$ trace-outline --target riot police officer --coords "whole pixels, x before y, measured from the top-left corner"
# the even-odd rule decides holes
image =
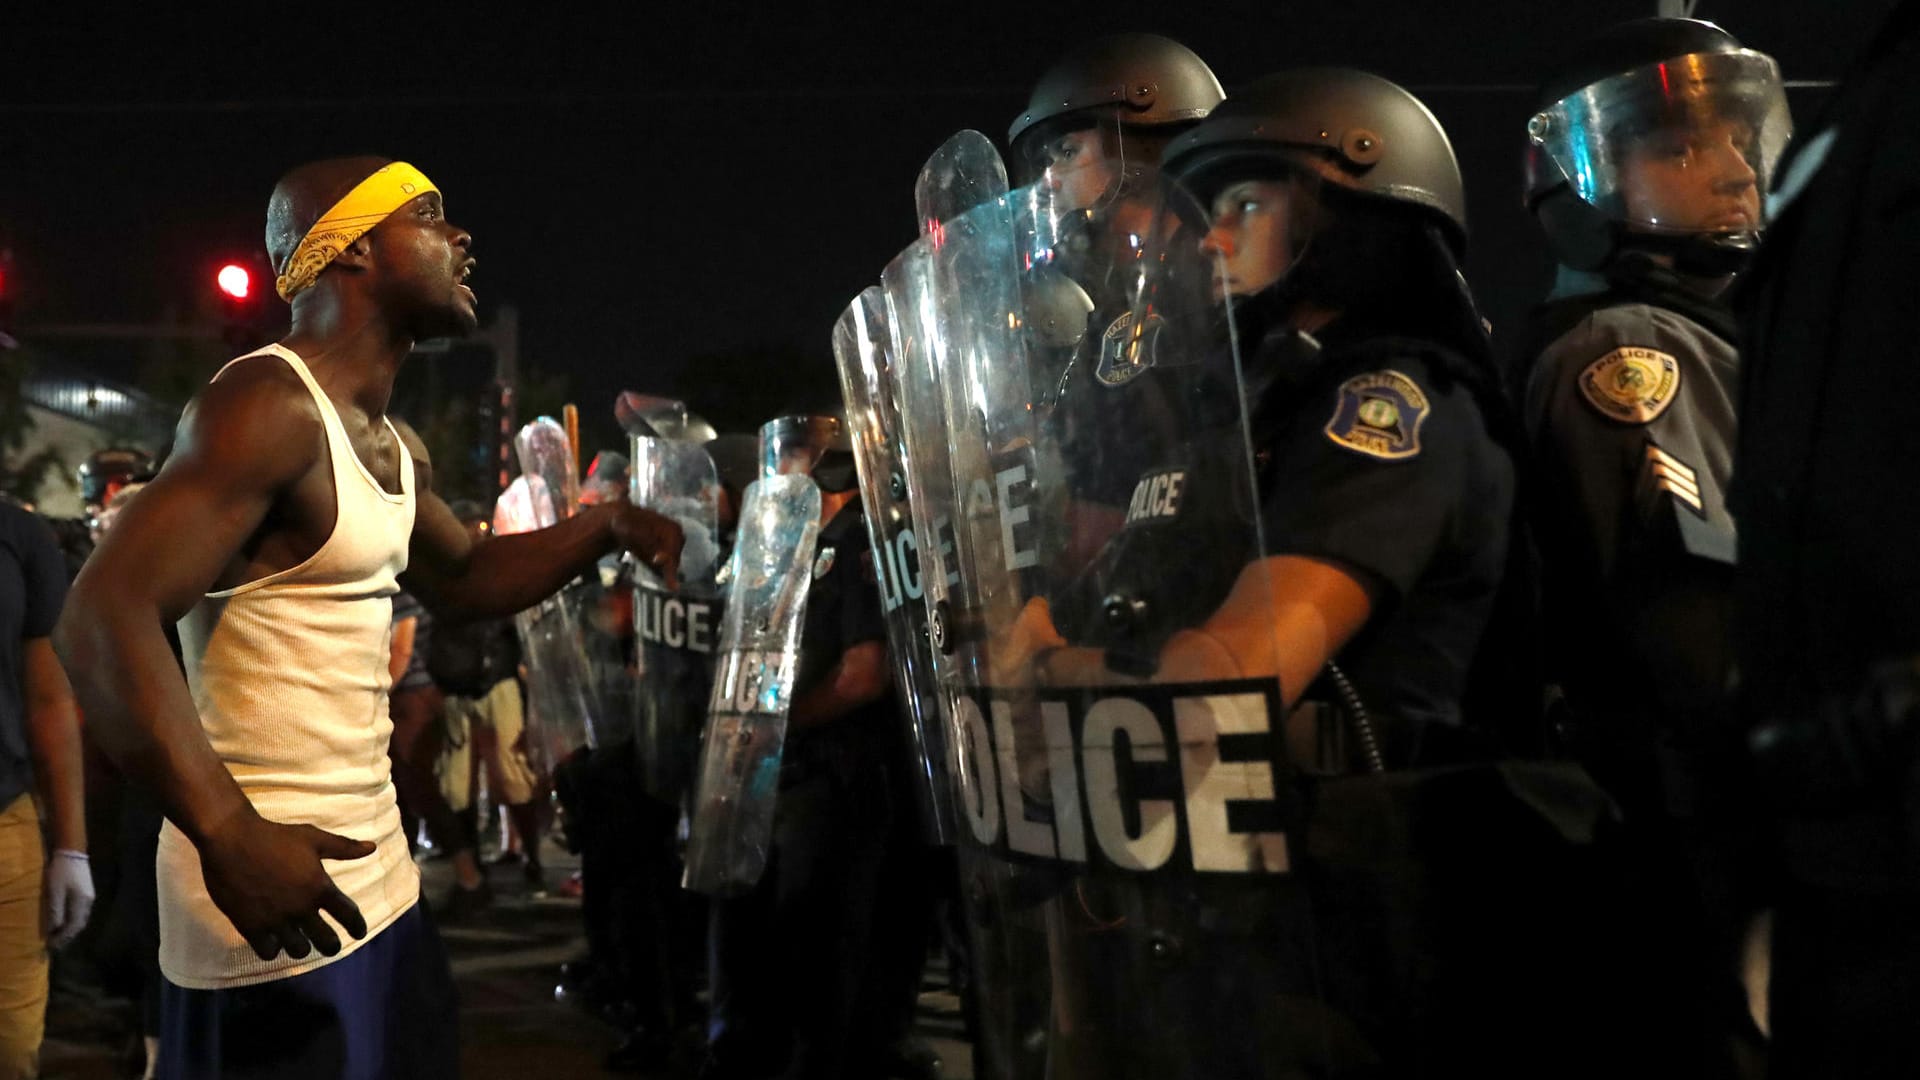
[[[1736,535],[1725,501],[1734,446],[1738,334],[1722,295],[1754,252],[1763,223],[1761,193],[1790,129],[1777,65],[1708,22],[1663,18],[1633,21],[1603,32],[1544,82],[1528,129],[1528,201],[1562,268],[1554,296],[1533,312],[1525,329],[1525,417],[1540,485],[1535,510],[1544,563],[1550,673],[1565,694],[1558,725],[1571,750],[1623,807],[1625,829],[1615,839],[1621,893],[1612,925],[1664,975],[1634,990],[1624,1023],[1649,1045],[1673,1046],[1693,1075],[1741,1075],[1758,1053],[1735,978],[1742,849],[1753,824],[1743,808],[1703,801],[1703,792],[1725,796],[1739,749],[1728,716],[1729,608]]]
[[[1042,182],[1061,193],[1064,209],[1090,210],[1150,181],[1167,142],[1205,116],[1225,95],[1217,78],[1200,57],[1178,42],[1156,34],[1128,33],[1104,36],[1081,45],[1056,62],[1036,82],[1027,105],[1009,128],[1016,183]]]
[[[716,899],[711,906],[712,1015],[705,1077],[879,1077],[895,1043],[905,1032],[887,1027],[898,1002],[878,1000],[874,958],[896,913],[879,911],[890,844],[913,835],[912,808],[892,781],[897,723],[879,594],[858,497],[856,468],[842,418],[819,413],[779,418],[764,427],[760,443],[763,474],[810,474],[821,489],[822,520],[803,619],[767,867],[748,893]],[[898,993],[912,995],[917,985],[917,964],[909,980],[894,979]]]
[[[1080,881],[1050,922],[1058,1011],[1074,1013],[1074,1037],[1049,1051],[1089,1075],[1117,1068],[1143,1074],[1260,1076],[1465,1069],[1492,1076],[1538,1068],[1558,1029],[1534,996],[1559,1000],[1550,970],[1565,958],[1518,928],[1545,908],[1514,867],[1561,854],[1525,797],[1523,773],[1482,767],[1500,751],[1495,723],[1463,706],[1507,569],[1515,489],[1514,440],[1482,324],[1458,268],[1467,237],[1461,176],[1447,137],[1427,107],[1399,86],[1361,71],[1318,68],[1259,79],[1169,145],[1162,169],[1193,222],[1152,256],[1161,267],[1177,262],[1182,245],[1218,266],[1211,282],[1215,333],[1239,346],[1184,356],[1199,335],[1166,296],[1134,307],[1138,389],[1160,401],[1174,423],[1146,434],[1155,457],[1134,472],[1124,522],[1071,586],[1024,608],[1004,651],[1038,648],[1044,683],[1105,688],[1131,677],[1192,686],[1277,684],[1275,718],[1292,769],[1273,811],[1292,824],[1285,849],[1197,834],[1189,838],[1194,868],[1215,872],[1149,886],[1108,877]],[[1147,1047],[1130,1027],[1190,1029],[1177,1055]],[[1241,867],[1291,875],[1250,890]],[[1402,847],[1373,841],[1413,830],[1425,839]],[[1199,741],[1191,712],[1178,728],[1182,742]],[[1237,800],[1269,791],[1234,779]],[[1570,816],[1590,820],[1595,800],[1582,798]],[[1161,319],[1156,356],[1138,354]],[[1205,817],[1190,800],[1188,827]],[[1217,758],[1231,755],[1223,726]]]
[[[1155,34],[1123,33],[1094,39],[1068,53],[1043,74],[1009,132],[1015,179],[1049,198],[1059,233],[1050,242],[1059,253],[1044,281],[1056,330],[1043,361],[1053,390],[1041,403],[1044,419],[1056,428],[1061,471],[1084,479],[1104,473],[1093,463],[1125,452],[1129,444],[1131,395],[1101,390],[1121,386],[1145,364],[1118,364],[1119,345],[1130,338],[1127,253],[1140,254],[1140,239],[1152,233],[1158,199],[1158,165],[1168,142],[1204,118],[1224,97],[1218,78],[1199,56],[1177,41]],[[1078,559],[1086,547],[1120,520],[1126,493],[1069,480],[1076,497],[1058,512],[1059,525],[1048,541],[1055,558]]]
[[[1291,71],[1256,81],[1171,145],[1164,165],[1170,180],[1204,208],[1200,250],[1219,259],[1215,296],[1231,319],[1243,353],[1270,573],[1252,576],[1235,567],[1199,570],[1225,579],[1172,584],[1213,617],[1164,644],[1161,662],[1180,660],[1183,650],[1223,647],[1243,673],[1278,674],[1285,699],[1297,702],[1335,659],[1381,729],[1383,760],[1396,767],[1454,757],[1466,743],[1460,705],[1474,651],[1502,577],[1513,488],[1513,466],[1493,431],[1500,415],[1484,333],[1457,268],[1467,235],[1460,174],[1444,131],[1420,101],[1387,80],[1347,69]],[[1242,653],[1220,613],[1262,579],[1282,611],[1312,612],[1297,648],[1275,661]],[[1117,564],[1102,593],[1125,596],[1133,588]]]

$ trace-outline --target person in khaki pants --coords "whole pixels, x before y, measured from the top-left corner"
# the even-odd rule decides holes
[[[65,596],[65,565],[53,536],[41,521],[15,506],[0,501],[0,1080],[37,1076],[48,992],[48,947],[65,945],[85,926],[94,897],[84,829],[80,735],[72,691],[48,639]],[[42,807],[53,851],[50,864],[42,836]]]

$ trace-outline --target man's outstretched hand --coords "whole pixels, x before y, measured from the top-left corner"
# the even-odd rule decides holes
[[[204,838],[199,848],[204,878],[212,901],[230,919],[261,960],[270,960],[283,950],[296,961],[316,950],[329,957],[341,951],[340,938],[319,914],[324,911],[355,939],[365,937],[367,926],[357,907],[335,884],[322,865],[322,859],[345,860],[365,858],[376,851],[376,844],[339,836],[308,825],[291,825],[268,821],[249,810],[234,815]]]
[[[677,572],[685,538],[680,525],[671,519],[655,512],[620,501],[613,504],[612,530],[617,543],[661,576],[669,589],[677,589]]]

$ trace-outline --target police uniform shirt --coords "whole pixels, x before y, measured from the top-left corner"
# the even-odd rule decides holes
[[[1547,608],[1558,671],[1575,705],[1607,700],[1645,713],[1654,701],[1675,712],[1700,709],[1718,699],[1726,661],[1724,612],[1726,583],[1735,557],[1735,530],[1725,503],[1734,443],[1738,360],[1724,308],[1678,287],[1672,274],[1650,269],[1643,276],[1619,279],[1641,295],[1608,294],[1564,300],[1542,312],[1588,309],[1544,349],[1529,375],[1524,414],[1540,483],[1539,532],[1546,572]],[[1638,680],[1616,677],[1623,663],[1642,674]]]
[[[851,500],[820,531],[816,545],[813,576],[803,620],[799,663],[792,696],[797,700],[822,682],[848,649],[865,642],[885,642],[886,628],[860,499]],[[892,705],[884,697],[830,723],[832,727],[884,715]]]
[[[1471,389],[1443,372],[1443,353],[1417,342],[1383,338],[1343,347],[1358,334],[1335,327],[1314,377],[1303,385],[1294,407],[1261,408],[1256,432],[1262,520],[1268,554],[1316,557],[1357,569],[1382,589],[1367,625],[1335,658],[1370,712],[1400,721],[1403,734],[1416,736],[1426,723],[1461,724],[1460,697],[1504,572],[1515,484],[1513,462],[1492,438]]]
[[[1677,550],[1726,565],[1734,562],[1734,530],[1723,497],[1731,469],[1738,360],[1732,343],[1683,313],[1647,302],[1619,302],[1593,310],[1545,348],[1528,376],[1525,421],[1541,462],[1546,491],[1567,528],[1587,538],[1592,571],[1604,580],[1628,570],[1644,552]]]

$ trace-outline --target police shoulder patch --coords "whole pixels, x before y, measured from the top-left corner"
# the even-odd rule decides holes
[[[1426,394],[1412,378],[1390,368],[1356,376],[1340,384],[1335,412],[1324,431],[1334,443],[1359,453],[1384,460],[1402,460],[1416,457],[1420,451],[1420,430],[1432,409]]]
[[[1579,389],[1587,403],[1607,418],[1622,423],[1638,425],[1648,423],[1662,415],[1677,397],[1680,387],[1680,370],[1674,355],[1646,347],[1626,346],[1614,350],[1587,365],[1578,376]]]
[[[1159,336],[1165,324],[1164,319],[1156,314],[1149,314],[1145,320],[1137,322],[1131,312],[1121,315],[1108,325],[1102,336],[1100,360],[1095,370],[1096,378],[1107,387],[1124,385],[1154,366]]]

